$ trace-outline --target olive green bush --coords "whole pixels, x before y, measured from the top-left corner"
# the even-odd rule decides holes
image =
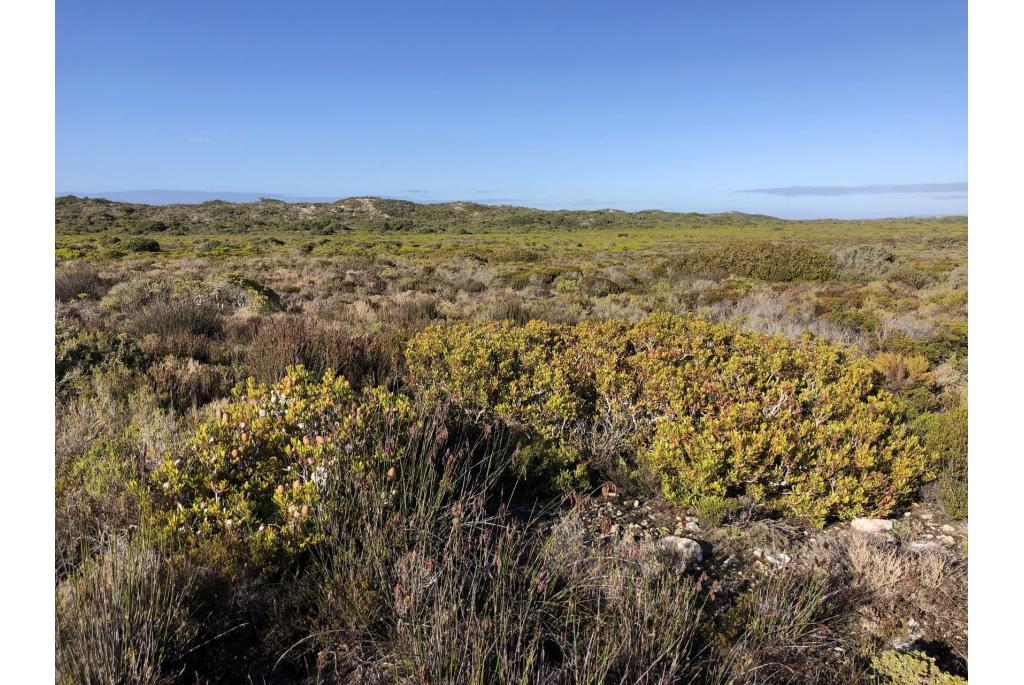
[[[121,241],[120,245],[130,252],[142,253],[143,252],[159,252],[161,248],[159,242],[153,239],[138,237],[129,237]]]
[[[819,281],[834,278],[836,274],[835,263],[830,255],[812,247],[798,244],[752,241],[738,241],[720,246],[699,249],[680,256],[675,265],[681,273],[718,277],[739,276],[767,281]]]
[[[934,417],[925,436],[925,446],[934,454],[938,464],[939,474],[934,485],[934,490],[940,503],[949,517],[956,519],[966,518],[968,513],[968,412],[966,404],[960,405],[948,412]]]
[[[935,659],[919,651],[905,653],[889,650],[872,659],[872,666],[876,673],[880,685],[966,685],[967,681],[961,677],[944,672],[936,666]]]
[[[531,432],[546,442],[565,445],[556,451],[562,461],[570,449],[578,449],[578,464],[586,464],[589,455],[573,441],[582,426],[601,432],[606,409],[611,408],[634,428],[624,457],[657,475],[668,500],[693,505],[702,497],[748,495],[770,507],[821,523],[829,519],[890,514],[930,474],[927,453],[904,425],[900,404],[880,386],[881,378],[868,360],[853,357],[842,348],[810,339],[794,344],[779,338],[739,332],[728,326],[656,313],[633,325],[622,322],[583,323],[573,327],[532,322],[520,327],[505,323],[455,324],[430,328],[411,340],[405,353],[411,381],[426,396],[449,398],[477,421],[494,420]],[[574,480],[571,462],[558,469],[566,481]]]
[[[200,426],[183,454],[168,456],[152,474],[157,525],[168,535],[199,539],[220,536],[237,543],[255,558],[272,563],[277,556],[296,554],[319,539],[313,523],[320,514],[321,490],[330,469],[341,463],[356,470],[367,467],[362,461],[348,459],[357,444],[373,440],[382,425],[412,421],[409,400],[377,388],[357,396],[346,381],[329,371],[319,379],[301,367],[292,367],[278,383],[270,385],[251,379],[232,390],[233,400]]]

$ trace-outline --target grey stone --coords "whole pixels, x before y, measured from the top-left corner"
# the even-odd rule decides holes
[[[931,540],[914,540],[909,543],[908,548],[911,552],[922,552],[927,550],[939,548],[939,544]]]
[[[672,554],[683,568],[688,568],[693,564],[703,560],[703,553],[699,543],[692,539],[678,536],[667,536],[658,540],[656,544],[659,550]]]
[[[893,526],[893,521],[889,519],[863,518],[854,518],[851,522],[851,528],[860,532],[867,533],[880,533],[890,531]]]

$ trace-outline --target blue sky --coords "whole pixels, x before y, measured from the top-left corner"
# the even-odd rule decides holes
[[[129,2],[57,0],[57,190],[62,193],[162,189],[336,197],[371,194],[434,202],[458,199],[545,207],[755,211],[790,217],[848,217],[967,213],[967,7],[964,1],[744,2],[353,2]]]

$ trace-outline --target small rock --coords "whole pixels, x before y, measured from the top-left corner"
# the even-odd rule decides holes
[[[633,506],[634,508],[638,508],[640,507],[640,503],[639,500],[634,500],[633,502]]]
[[[690,521],[685,524],[685,529],[692,532],[700,532],[700,527],[698,521]]]
[[[690,566],[694,563],[702,561],[703,557],[703,553],[699,544],[694,540],[689,538],[674,536],[667,536],[660,539],[656,543],[659,549],[672,553],[678,560],[680,564],[685,568]]]
[[[893,648],[901,651],[906,649],[922,637],[919,623],[915,619],[911,618],[906,623],[906,629],[904,633],[893,637],[890,643]]]
[[[928,521],[931,520],[934,516],[934,514],[929,512],[919,514],[919,516],[922,520]]]
[[[763,554],[763,558],[767,561],[778,566],[781,566],[787,564],[791,561],[791,557],[787,554],[783,552],[765,551]]]
[[[951,534],[955,532],[955,527],[949,524],[943,524],[941,527],[941,531],[948,534]]]
[[[879,533],[889,531],[893,528],[893,521],[888,519],[854,518],[851,522],[851,528],[860,532],[867,533]]]
[[[947,546],[951,546],[955,544],[955,540],[952,536],[946,535],[941,535],[937,537],[938,542],[942,544]]]
[[[911,552],[920,552],[939,547],[938,543],[931,540],[914,540],[909,543],[908,548]]]

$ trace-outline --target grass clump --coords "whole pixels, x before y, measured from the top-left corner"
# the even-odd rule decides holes
[[[57,588],[57,683],[96,683],[102,685],[117,685],[125,683],[152,685],[163,682],[170,665],[185,649],[192,633],[186,606],[187,589],[169,573],[161,556],[141,542],[113,539],[104,543],[104,549],[97,557],[87,559],[73,576]]]

